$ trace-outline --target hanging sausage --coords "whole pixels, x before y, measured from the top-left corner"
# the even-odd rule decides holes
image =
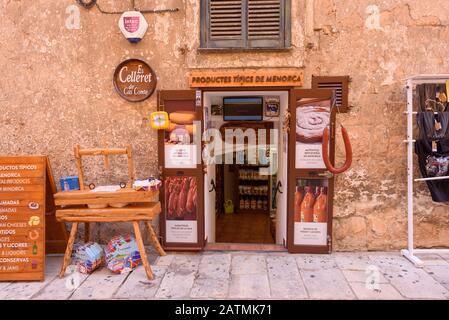
[[[332,164],[329,158],[329,129],[330,128],[326,127],[323,132],[322,146],[322,150],[323,160],[328,171],[334,174],[338,174],[342,173],[346,171],[351,167],[352,161],[352,148],[347,130],[341,124],[341,131],[343,138],[345,146],[346,158],[345,162],[343,166],[339,168],[335,168]]]

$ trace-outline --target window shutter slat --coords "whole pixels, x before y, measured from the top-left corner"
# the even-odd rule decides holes
[[[243,31],[242,33],[243,25],[242,17],[243,13],[242,0],[238,1],[214,0],[210,0],[209,14],[210,18],[209,30],[210,40],[242,39]]]
[[[334,90],[335,94],[336,105],[341,113],[345,113],[343,112],[348,112],[349,108],[349,101],[348,97],[349,91],[349,76],[338,76],[334,77],[322,76],[312,76],[312,88],[319,89],[327,89]]]
[[[280,32],[281,26],[281,0],[248,0],[248,39],[279,39],[281,36]]]

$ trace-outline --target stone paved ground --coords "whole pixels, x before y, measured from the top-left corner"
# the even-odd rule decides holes
[[[0,283],[0,299],[404,299],[449,299],[449,256],[429,255],[423,257],[426,265],[422,268],[416,268],[397,253],[335,253],[331,255],[294,255],[285,253],[249,252],[206,252],[199,254],[171,254],[156,259],[153,254],[151,264],[156,277],[152,282],[146,279],[142,265],[131,273],[122,275],[113,275],[105,268],[98,270],[89,276],[81,275],[72,286],[70,276],[60,279],[56,276],[62,257],[47,257],[46,281],[42,282],[22,283]],[[373,285],[369,280],[375,280]]]

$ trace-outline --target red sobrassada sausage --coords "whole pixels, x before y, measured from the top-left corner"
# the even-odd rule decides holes
[[[330,128],[326,127],[323,132],[322,149],[323,160],[328,171],[334,174],[338,174],[342,173],[346,171],[351,167],[353,155],[352,148],[347,130],[341,125],[341,131],[343,138],[345,146],[346,158],[345,162],[343,166],[339,168],[335,168],[331,163],[329,157],[328,149],[329,143],[329,129]]]

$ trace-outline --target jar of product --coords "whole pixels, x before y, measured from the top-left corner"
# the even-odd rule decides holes
[[[263,201],[263,210],[268,210],[268,201],[269,200],[265,199]]]
[[[244,209],[245,207],[245,201],[243,197],[240,197],[239,206],[240,209]]]
[[[246,197],[245,200],[245,204],[244,208],[246,209],[250,209],[251,204],[250,201],[249,197]]]
[[[263,208],[263,200],[259,197],[257,201],[257,208],[258,210],[262,210]]]
[[[251,208],[252,210],[256,210],[257,208],[257,201],[255,197],[252,197],[251,202]]]

